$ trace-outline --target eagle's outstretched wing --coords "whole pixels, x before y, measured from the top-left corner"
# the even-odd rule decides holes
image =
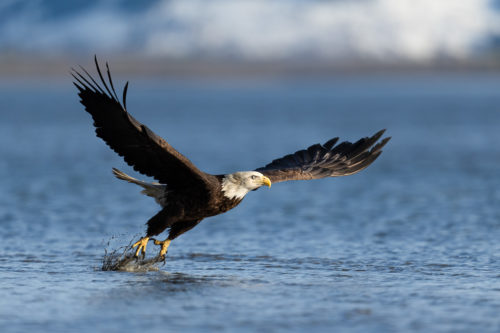
[[[371,164],[381,153],[382,147],[389,141],[390,137],[386,137],[378,143],[377,142],[386,130],[382,130],[371,137],[363,138],[354,143],[347,142],[343,142],[337,145],[338,138],[334,138],[328,141],[324,145],[317,144],[275,160],[264,167],[255,170],[260,172],[269,178],[273,183],[292,180],[302,180],[317,179],[327,177],[334,177],[350,175],[359,172]]]
[[[107,62],[106,64],[108,84],[103,76],[96,58],[95,62],[102,86],[96,82],[84,68],[80,67],[82,73],[72,69],[72,75],[76,81],[74,83],[78,89],[81,102],[85,107],[85,109],[93,118],[97,136],[103,139],[110,148],[123,157],[125,161],[137,171],[148,176],[154,177],[161,183],[166,184],[170,187],[177,188],[193,185],[198,189],[206,186],[209,175],[201,171],[190,161],[159,136],[131,116],[126,109],[126,97],[128,81],[124,88],[123,95],[123,105],[119,100],[114,88]]]

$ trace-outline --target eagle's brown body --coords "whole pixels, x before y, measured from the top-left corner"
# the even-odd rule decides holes
[[[166,200],[167,204],[154,216],[147,222],[148,226],[146,236],[150,237],[162,233],[166,228],[170,228],[169,239],[173,239],[197,225],[204,218],[224,213],[238,205],[243,199],[230,199],[224,196],[221,184],[223,176],[213,176],[209,178],[212,183],[211,190],[207,193],[193,193],[189,191],[166,190]]]
[[[138,246],[136,256],[140,251],[144,253],[150,237],[162,233],[166,228],[170,230],[168,238],[162,242],[155,240],[155,244],[162,245],[160,256],[165,254],[171,240],[197,225],[203,218],[223,213],[237,206],[248,192],[256,189],[263,185],[292,180],[305,180],[350,175],[361,171],[373,162],[381,153],[382,148],[390,138],[385,138],[379,141],[383,134],[383,130],[370,137],[362,138],[354,143],[344,142],[336,145],[338,138],[331,139],[324,144],[317,144],[275,160],[269,164],[254,171],[246,171],[231,173],[224,175],[212,175],[199,170],[193,163],[164,140],[134,118],[127,112],[126,103],[127,83],[124,88],[122,104],[116,94],[107,64],[107,80],[105,80],[96,59],[96,65],[101,84],[97,83],[85,69],[81,68],[85,75],[75,71],[73,73],[82,103],[87,111],[93,118],[97,136],[103,139],[109,147],[117,153],[138,172],[157,179],[159,183],[149,183],[137,180],[117,170],[113,170],[118,178],[137,184],[144,188],[143,193],[154,198],[163,208],[147,222],[147,235],[133,246]]]

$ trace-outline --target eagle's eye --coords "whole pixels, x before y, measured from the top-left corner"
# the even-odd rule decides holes
[[[253,180],[254,180],[258,177],[256,175],[252,175],[251,178]]]

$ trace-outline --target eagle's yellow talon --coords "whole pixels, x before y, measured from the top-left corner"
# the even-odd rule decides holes
[[[163,241],[159,241],[155,239],[154,242],[155,245],[161,245],[161,249],[159,255],[160,259],[165,260],[165,256],[167,252],[169,246],[171,242],[171,240],[167,239]]]
[[[149,237],[143,237],[137,242],[133,244],[132,248],[138,247],[135,253],[135,257],[138,257],[140,252],[143,256],[145,256],[147,244],[149,240]]]

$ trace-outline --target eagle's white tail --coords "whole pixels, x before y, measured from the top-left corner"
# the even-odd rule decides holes
[[[112,168],[113,174],[119,179],[124,180],[140,186],[145,189],[141,191],[141,193],[154,198],[158,204],[162,205],[165,198],[166,185],[154,182],[151,183],[138,180],[134,178],[115,168]]]

